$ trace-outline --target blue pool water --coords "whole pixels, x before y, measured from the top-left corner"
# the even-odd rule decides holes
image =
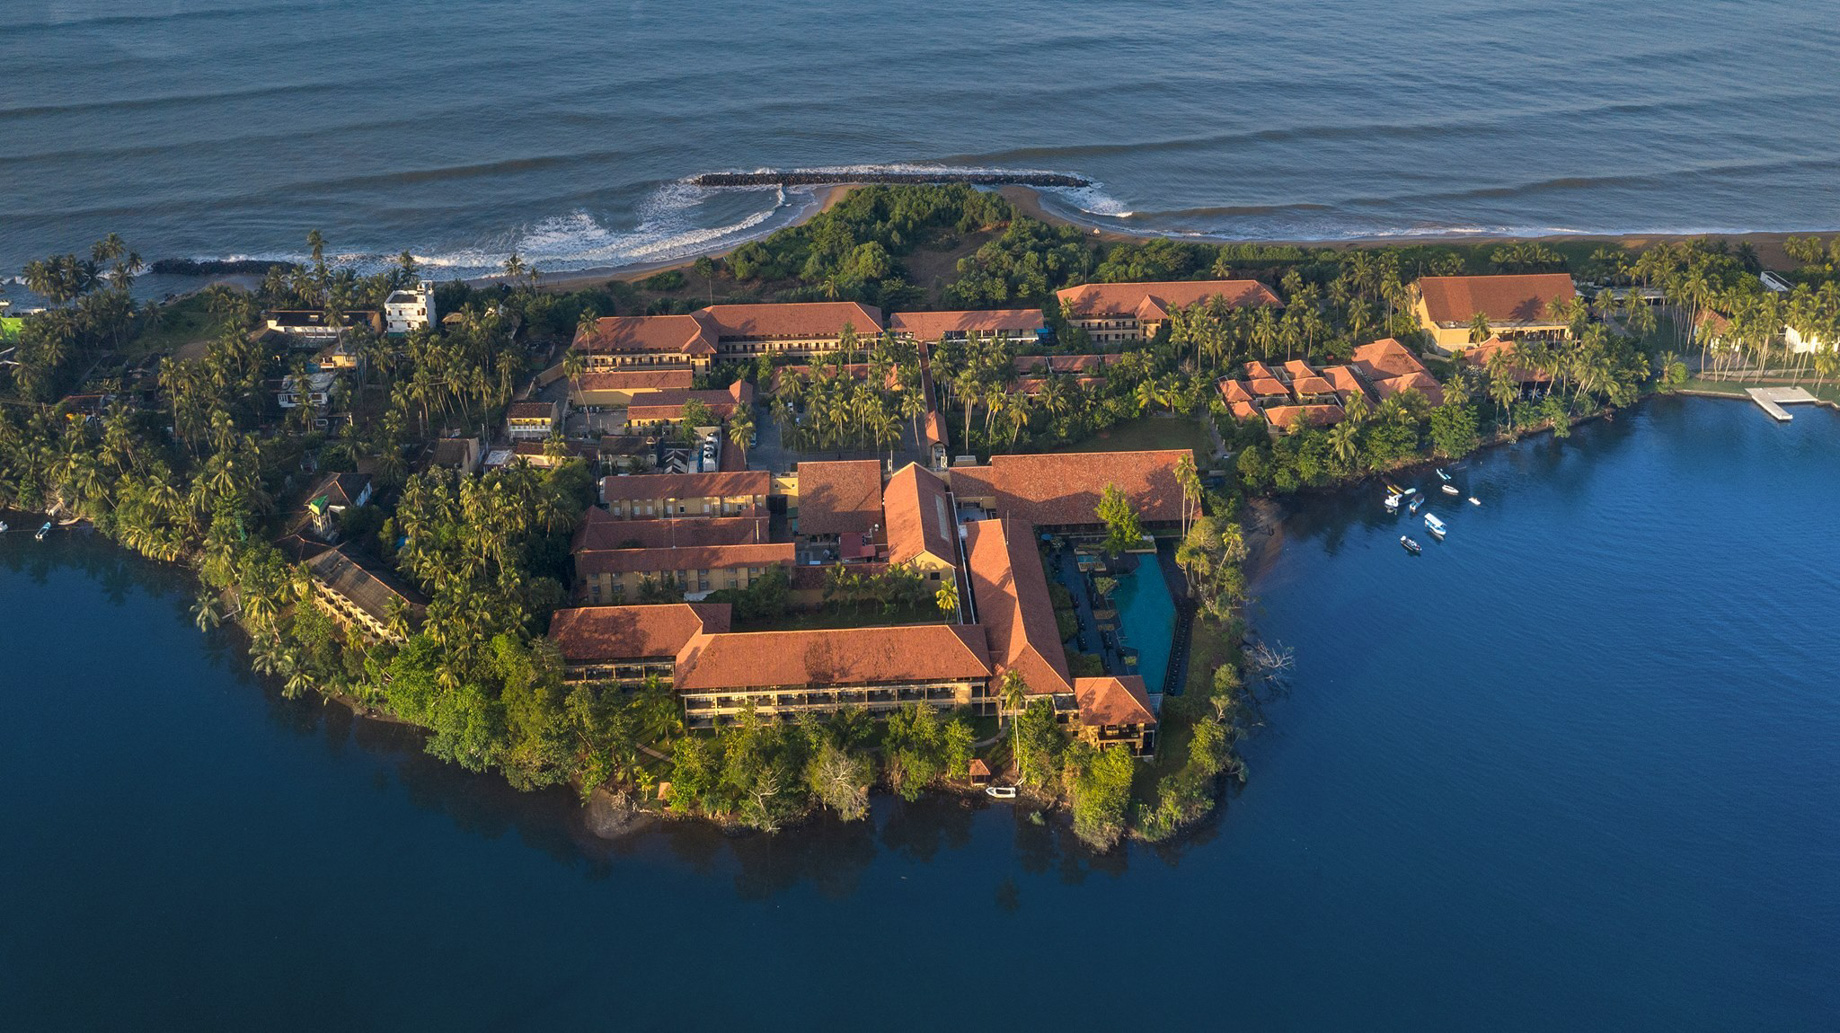
[[[1144,556],[1135,571],[1121,579],[1112,599],[1119,613],[1122,640],[1126,646],[1136,649],[1138,654],[1137,673],[1143,677],[1147,691],[1152,694],[1164,691],[1164,679],[1174,631],[1175,611],[1174,602],[1154,556]]]

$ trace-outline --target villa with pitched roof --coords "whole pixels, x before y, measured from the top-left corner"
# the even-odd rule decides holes
[[[1562,337],[1570,331],[1566,323],[1550,315],[1551,306],[1569,304],[1577,295],[1568,273],[1470,276],[1421,277],[1412,287],[1413,309],[1419,323],[1442,354],[1455,354],[1473,346],[1471,331],[1477,315],[1485,317],[1493,335],[1509,341],[1532,335]]]
[[[1179,525],[1182,513],[1182,492],[1175,470],[1186,449],[1129,452],[995,455],[986,466],[958,466],[947,472],[953,494],[961,505],[977,506],[988,515],[1021,518],[1044,530],[1075,531],[1096,529],[1102,523],[1095,513],[1105,487],[1115,484],[1130,501],[1144,526],[1153,528]]]
[[[1242,379],[1223,377],[1217,383],[1217,391],[1236,419],[1263,419],[1272,433],[1288,432],[1300,422],[1309,427],[1329,427],[1342,421],[1350,398],[1360,393],[1372,404],[1411,389],[1433,406],[1443,403],[1443,389],[1415,354],[1395,339],[1387,338],[1356,348],[1350,362],[1317,370],[1302,360],[1291,360],[1276,369],[1260,361],[1247,362]]]
[[[1038,309],[1021,309],[905,312],[890,315],[887,329],[898,337],[904,337],[922,344],[936,344],[947,341],[960,341],[975,337],[997,338],[1019,346],[1039,343],[1048,326],[1043,311]]]
[[[1140,342],[1153,338],[1174,312],[1215,298],[1232,308],[1281,306],[1281,301],[1270,288],[1256,280],[1211,280],[1092,284],[1066,288],[1056,291],[1063,317],[1072,325],[1083,329],[1094,343]]]
[[[323,551],[305,562],[311,582],[313,602],[342,626],[355,631],[366,643],[399,642],[405,640],[391,624],[398,610],[411,627],[419,623],[426,609],[427,599],[414,589],[375,565],[354,555],[345,545]]]

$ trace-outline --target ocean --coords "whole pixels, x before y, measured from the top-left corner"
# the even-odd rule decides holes
[[[89,537],[0,535],[0,830],[0,1029],[59,1030],[1048,1029],[1519,1031],[1808,1031],[1833,1029],[1840,1012],[1840,706],[1836,705],[1840,579],[1830,535],[1840,503],[1840,413],[1802,406],[1786,426],[1737,401],[1656,399],[1558,442],[1547,436],[1474,456],[1452,472],[1482,507],[1435,502],[1450,538],[1408,557],[1373,485],[1302,501],[1254,584],[1256,629],[1296,655],[1287,685],[1265,691],[1261,727],[1245,747],[1251,778],[1209,823],[1178,843],[1091,856],[1067,832],[991,801],[876,799],[872,821],[731,838],[692,823],[599,841],[569,792],[524,795],[428,758],[412,733],[312,700],[284,700],[249,674],[235,634],[192,629],[186,578]]]
[[[1092,178],[1096,187],[1048,193],[1050,211],[1109,229],[1206,237],[1329,240],[1378,236],[1840,230],[1840,21],[1832,5],[1690,0],[1661,5],[1403,0],[1366,4],[1305,0],[1280,5],[1192,0],[688,4],[465,0],[12,0],[0,24],[0,270],[118,232],[146,258],[299,258],[314,227],[342,257],[366,266],[408,249],[440,277],[491,273],[514,247],[547,272],[662,262],[732,245],[810,212],[812,191],[690,188],[685,178],[714,170],[927,167],[1062,171]]]

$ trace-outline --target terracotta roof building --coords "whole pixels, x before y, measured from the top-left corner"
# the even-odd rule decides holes
[[[793,543],[760,543],[752,544],[588,550],[575,554],[577,595],[590,604],[615,603],[638,599],[648,585],[676,584],[686,599],[699,599],[711,591],[746,588],[773,567],[790,567],[796,559]]]
[[[683,421],[685,408],[693,401],[703,402],[715,419],[725,421],[741,410],[751,406],[755,396],[753,384],[738,379],[725,390],[660,391],[640,396],[631,403],[627,412],[628,427],[637,428],[674,424]]]
[[[692,389],[695,374],[690,368],[674,369],[656,369],[640,367],[585,373],[571,385],[571,396],[576,404],[590,406],[626,406],[639,399],[662,392],[686,392]]]
[[[882,508],[888,546],[888,559],[891,563],[912,565],[934,580],[957,569],[956,518],[946,485],[939,477],[916,464],[910,463],[890,478],[883,492]]]
[[[772,475],[765,471],[737,471],[719,473],[641,474],[603,477],[599,494],[611,515],[620,519],[643,519],[679,516],[758,516],[772,488]]]
[[[818,302],[777,304],[729,304],[709,306],[695,314],[716,334],[718,351],[724,356],[791,355],[813,355],[837,350],[846,327],[866,343],[883,330],[880,309],[853,302]]]
[[[987,709],[990,671],[982,629],[974,625],[928,625],[698,635],[678,654],[676,684],[690,727],[708,727],[731,720],[748,708],[764,717],[793,716],[806,712],[828,713],[844,707],[861,708],[880,715],[917,702],[941,708],[964,707]]]
[[[959,502],[977,504],[991,514],[1022,519],[1044,529],[1098,528],[1097,506],[1106,485],[1116,485],[1125,494],[1146,526],[1180,523],[1182,493],[1174,471],[1187,450],[993,456],[988,466],[956,467],[949,471],[952,490]]]
[[[574,534],[572,549],[576,552],[633,548],[676,548],[723,545],[759,544],[768,541],[768,520],[767,516],[711,517],[625,520],[617,519],[598,507],[589,507]]]
[[[571,348],[584,354],[590,371],[637,366],[659,366],[702,369],[707,367],[716,354],[717,334],[713,324],[694,315],[602,317],[588,332],[578,331]]]
[[[1086,331],[1094,342],[1122,342],[1150,340],[1169,319],[1172,312],[1215,298],[1232,308],[1279,306],[1281,301],[1267,286],[1253,279],[1092,284],[1060,289],[1057,293],[1064,319]]]
[[[1370,386],[1376,398],[1382,399],[1410,390],[1418,392],[1431,406],[1442,405],[1444,398],[1442,387],[1413,352],[1394,338],[1384,338],[1355,349],[1350,364]]]
[[[883,523],[883,511],[881,464],[875,460],[809,461],[800,463],[797,470],[797,532],[802,537],[825,537],[843,534],[868,534]]]
[[[507,434],[512,440],[525,439],[544,439],[557,432],[560,428],[563,413],[560,402],[527,401],[511,403],[507,408],[506,421]]]
[[[1123,745],[1135,755],[1148,755],[1154,752],[1158,719],[1150,703],[1142,678],[1137,676],[1077,678],[1073,687],[1078,706],[1079,734],[1096,746]]]
[[[1449,355],[1472,346],[1471,328],[1476,315],[1485,316],[1493,333],[1508,339],[1534,334],[1561,336],[1568,332],[1567,324],[1549,315],[1552,303],[1569,304],[1577,294],[1568,273],[1477,276],[1422,277],[1414,285],[1414,311],[1422,328],[1430,335],[1439,350]]]
[[[989,647],[993,682],[999,682],[1007,671],[1014,670],[1022,677],[1031,695],[1071,695],[1073,685],[1032,527],[1027,521],[995,519],[966,523],[967,570],[979,623],[983,626]]]
[[[904,336],[922,343],[936,343],[949,340],[962,340],[975,335],[985,337],[994,336],[1022,344],[1036,342],[1047,325],[1044,313],[1039,309],[984,310],[894,313],[889,319],[888,329],[898,336]]]
[[[571,681],[613,681],[628,686],[641,684],[649,677],[659,677],[667,686],[672,683],[676,655],[695,635],[727,632],[730,626],[730,608],[727,604],[674,604],[584,607],[559,609],[552,615],[548,638],[558,647]]]

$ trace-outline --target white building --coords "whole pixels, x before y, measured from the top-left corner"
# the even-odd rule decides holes
[[[322,410],[330,406],[332,388],[336,379],[335,372],[309,372],[304,379],[290,373],[283,377],[277,396],[278,405],[283,409],[290,409],[305,405],[309,405]]]
[[[386,333],[393,335],[404,335],[416,329],[430,326],[437,317],[433,293],[434,285],[432,281],[423,280],[416,289],[405,289],[392,292],[383,304],[386,323]]]
[[[1821,351],[1828,347],[1827,343],[1819,336],[1811,332],[1806,334],[1792,326],[1785,326],[1784,333],[1784,343],[1791,353],[1798,354]]]

